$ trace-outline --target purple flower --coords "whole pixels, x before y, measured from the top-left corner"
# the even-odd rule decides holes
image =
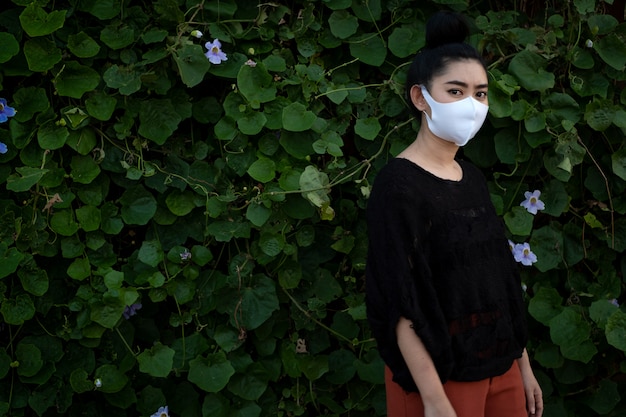
[[[8,149],[7,145],[4,143],[0,142],[0,154],[4,154],[7,153]]]
[[[190,260],[192,256],[191,252],[190,252],[185,248],[180,254],[180,259],[183,261]]]
[[[609,300],[611,301],[609,302],[617,307],[621,306],[620,305],[617,299],[616,299]]]
[[[526,266],[529,266],[536,262],[537,262],[537,256],[532,252],[529,244],[525,242],[526,243],[520,244],[515,244],[512,251],[514,257],[517,262],[521,263]]]
[[[529,213],[536,215],[539,210],[543,210],[545,207],[544,203],[539,199],[541,193],[538,189],[533,192],[527,191],[524,193],[525,199],[520,205],[525,208],[526,208]]]
[[[221,44],[218,39],[214,39],[214,41],[205,43],[205,47],[209,50],[204,54],[209,60],[213,64],[219,64],[222,62],[227,60],[227,56],[221,49]]]
[[[0,98],[0,123],[3,123],[7,121],[9,117],[13,117],[16,113],[15,109],[7,105],[7,100],[3,98]]]
[[[509,239],[509,241],[508,239],[509,249],[511,250],[512,254],[515,248],[515,243],[513,242]]]
[[[141,309],[143,304],[139,303],[135,303],[133,304],[125,307],[125,309],[123,313],[124,318],[127,320],[131,317],[137,314],[137,311]]]
[[[157,412],[156,412],[150,417],[169,417],[168,405],[163,407],[160,407]]]

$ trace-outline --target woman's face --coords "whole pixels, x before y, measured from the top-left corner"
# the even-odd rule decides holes
[[[487,75],[482,65],[478,62],[474,60],[462,60],[448,63],[444,72],[432,78],[428,90],[432,98],[436,101],[442,103],[447,103],[461,100],[466,98],[471,97],[488,106],[488,99],[487,95],[488,87],[488,82]]]

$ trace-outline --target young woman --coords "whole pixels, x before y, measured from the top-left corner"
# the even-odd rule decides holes
[[[381,170],[376,178],[368,205],[369,251],[367,266],[367,305],[370,324],[385,363],[388,417],[541,417],[543,410],[541,390],[532,371],[526,349],[525,309],[517,266],[511,254],[503,225],[492,205],[484,176],[470,163],[456,157],[457,150],[473,137],[483,124],[488,111],[488,78],[483,60],[475,49],[463,41],[470,31],[460,15],[440,11],[429,20],[426,31],[426,47],[415,56],[407,77],[407,96],[422,122],[415,141]]]

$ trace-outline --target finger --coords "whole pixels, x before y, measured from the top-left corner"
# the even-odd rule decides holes
[[[541,417],[543,414],[543,398],[541,394],[541,392],[535,401],[537,410],[535,414],[536,417]]]
[[[526,398],[527,410],[529,414],[530,415],[534,415],[536,411],[534,394],[531,390],[526,393]]]
[[[538,390],[534,392],[533,396],[534,408],[534,412],[531,414],[535,417],[541,417],[543,413],[543,404],[542,391]]]

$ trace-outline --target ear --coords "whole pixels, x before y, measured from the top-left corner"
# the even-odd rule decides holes
[[[413,104],[418,111],[423,111],[427,109],[427,104],[421,90],[421,86],[416,84],[411,87],[410,92],[410,98]]]

